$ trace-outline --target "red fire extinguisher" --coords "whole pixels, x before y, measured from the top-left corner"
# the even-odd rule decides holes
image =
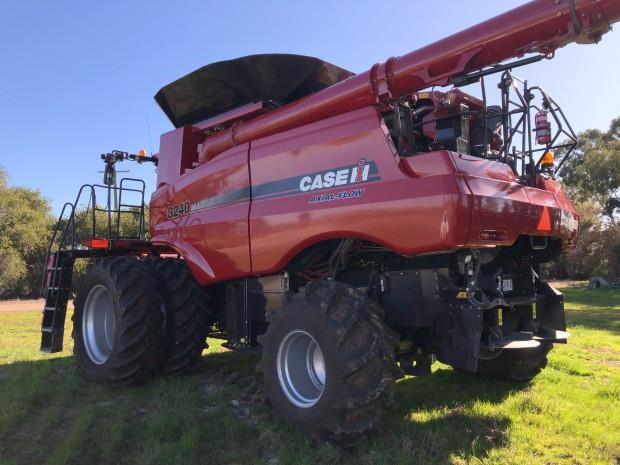
[[[548,145],[551,141],[551,124],[548,120],[547,115],[547,111],[542,110],[538,112],[535,116],[535,124],[536,140],[539,145]]]

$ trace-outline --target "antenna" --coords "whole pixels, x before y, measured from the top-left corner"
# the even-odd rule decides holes
[[[152,156],[153,152],[152,150],[151,133],[150,126],[148,116],[146,118],[146,123],[148,136],[149,148],[149,152]]]

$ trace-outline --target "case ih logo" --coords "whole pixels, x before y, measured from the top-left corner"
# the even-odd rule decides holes
[[[302,192],[305,192],[359,183],[368,181],[371,166],[370,163],[366,163],[366,159],[360,159],[357,165],[352,166],[333,171],[327,171],[308,176],[301,177],[299,188]]]

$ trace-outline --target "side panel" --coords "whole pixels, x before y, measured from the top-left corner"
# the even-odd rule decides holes
[[[564,246],[573,246],[576,240],[578,229],[578,214],[559,183],[550,179],[540,179],[536,188],[522,185],[518,183],[510,167],[500,163],[453,152],[452,156],[460,174],[466,182],[472,194],[473,206],[472,227],[467,246],[476,247],[490,244],[480,238],[483,230],[495,230],[504,232],[504,237],[493,242],[502,245],[512,245],[520,235],[551,236],[562,238]]]
[[[402,170],[375,108],[366,108],[253,142],[250,157],[252,184],[252,205],[250,215],[253,272],[257,274],[275,273],[299,252],[313,243],[335,237],[356,237],[373,241],[405,254],[416,254],[454,248],[466,242],[470,218],[468,197],[462,195],[458,180],[454,175],[454,165],[448,152],[417,156],[414,164],[429,170],[423,177]]]
[[[152,197],[150,217],[152,241],[155,245],[167,245],[172,247],[184,256],[197,280],[202,284],[238,278],[250,274],[250,260],[248,226],[248,218],[250,203],[250,184],[248,168],[248,158],[249,144],[243,144],[227,151],[218,157],[178,178],[176,183],[168,187],[156,190]]]
[[[194,139],[192,127],[186,126],[168,132],[161,135],[160,140],[160,146],[158,155],[157,184],[158,188],[173,183],[187,170],[191,169],[193,161],[196,159],[196,142]]]

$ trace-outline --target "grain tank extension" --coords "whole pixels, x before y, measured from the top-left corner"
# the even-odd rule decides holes
[[[356,74],[316,58],[287,54],[256,55],[210,64],[162,88],[154,98],[176,128],[162,135],[157,155],[116,151],[101,155],[106,168],[102,185],[83,185],[75,202],[66,204],[50,246],[43,289],[45,300],[41,349],[52,353],[62,350],[64,324],[75,260],[89,258],[92,263],[76,285],[73,338],[78,368],[87,379],[111,385],[130,384],[160,373],[179,373],[194,370],[209,337],[224,339],[228,349],[258,353],[265,395],[279,419],[314,438],[349,446],[375,430],[391,397],[395,381],[404,374],[427,375],[436,359],[462,371],[522,381],[531,379],[543,369],[552,346],[568,342],[562,294],[540,278],[539,268],[576,244],[579,216],[555,175],[576,145],[576,137],[561,107],[545,89],[516,76],[516,68],[553,57],[556,50],[570,43],[595,44],[620,17],[618,0],[535,0],[449,37]],[[144,182],[133,178],[116,181],[116,164],[127,161],[157,164],[157,184],[149,205],[149,225],[145,224]],[[482,86],[476,97],[468,89],[473,84]]]

